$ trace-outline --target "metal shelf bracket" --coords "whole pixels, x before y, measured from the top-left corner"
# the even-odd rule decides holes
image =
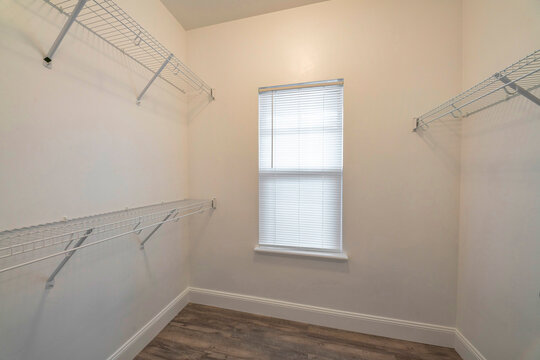
[[[56,275],[57,275],[78,249],[90,235],[94,229],[89,229],[77,242],[73,247],[73,250],[67,254],[50,276],[47,280],[46,285],[46,289],[53,288]],[[66,246],[65,250],[67,250],[71,242]]]
[[[173,209],[151,232],[147,236],[141,243],[140,245],[140,249],[142,250],[144,249],[144,245],[153,235],[167,220],[173,216],[173,218],[177,216],[178,214],[177,210],[175,209]]]
[[[142,91],[137,98],[136,103],[138,105],[140,105],[141,100],[144,95],[147,91],[148,89],[160,74],[170,61],[173,57],[174,55],[171,53],[162,64],[160,67],[153,76]]]
[[[54,55],[60,44],[69,30],[71,26],[85,5],[88,0],[79,0],[67,20],[55,41],[48,52],[46,56],[43,60],[43,64],[46,68],[51,69],[52,67],[52,59]]]
[[[411,131],[416,132],[420,129],[423,129],[425,127],[427,128],[428,126],[424,121],[419,118],[415,118],[415,126],[413,130]]]
[[[540,105],[540,99],[525,89],[518,85],[513,81],[511,80],[506,76],[501,75],[500,73],[496,73],[494,76],[509,87],[519,94],[523,96],[537,105]],[[510,93],[509,93],[509,95],[514,95]],[[506,92],[506,87],[505,90]]]

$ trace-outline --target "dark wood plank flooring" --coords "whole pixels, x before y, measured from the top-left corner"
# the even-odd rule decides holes
[[[242,359],[345,360],[462,360],[453,349],[363,334],[317,326],[196,304],[188,304],[158,335],[136,358],[136,360],[193,360]]]

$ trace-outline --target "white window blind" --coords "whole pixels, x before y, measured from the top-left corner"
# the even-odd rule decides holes
[[[342,168],[343,80],[328,81],[271,88],[260,88],[259,93],[259,246],[274,247],[330,252],[342,252],[341,222],[342,214]]]

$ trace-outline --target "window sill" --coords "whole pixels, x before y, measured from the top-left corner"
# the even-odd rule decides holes
[[[256,246],[254,251],[260,253],[289,255],[310,257],[328,259],[343,261],[348,261],[348,256],[346,252],[341,252],[337,253],[331,252],[322,252],[303,250],[299,250],[284,248],[276,248],[272,247]]]

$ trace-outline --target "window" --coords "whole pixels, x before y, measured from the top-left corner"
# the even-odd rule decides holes
[[[265,88],[259,88],[259,246],[255,249],[259,251],[325,254],[329,257],[343,258],[342,243],[342,189],[343,79]]]

